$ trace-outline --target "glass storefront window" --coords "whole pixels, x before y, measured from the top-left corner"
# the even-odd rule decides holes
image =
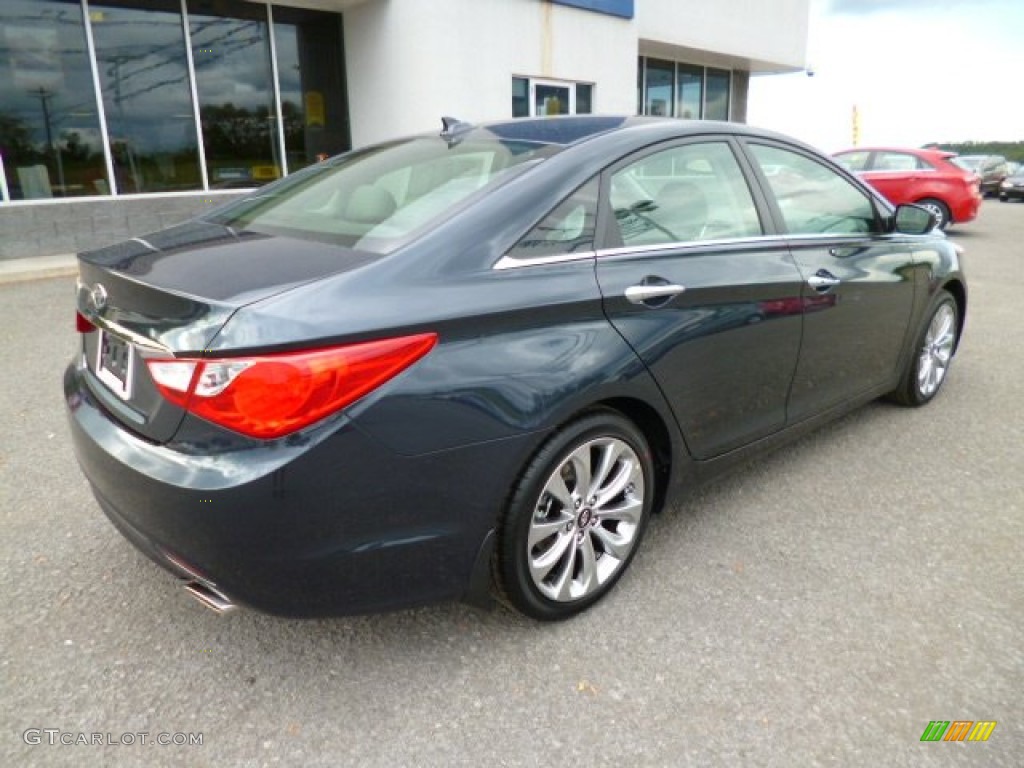
[[[529,116],[530,112],[529,107],[529,80],[526,78],[513,77],[512,84],[512,117],[524,117]]]
[[[96,100],[88,54],[81,6],[78,0],[4,0],[0,5],[0,149],[11,199],[38,199],[102,194],[109,191]]]
[[[591,114],[593,111],[593,84],[578,83],[576,86],[576,114]]]
[[[674,62],[646,59],[646,77],[645,114],[657,116],[674,116],[674,82],[675,66]]]
[[[282,113],[288,172],[293,172],[324,157],[340,153],[350,148],[342,60],[343,50],[341,18],[335,14],[274,6],[272,10]]]
[[[700,119],[702,115],[703,78],[704,72],[703,68],[691,65],[678,64],[678,116],[687,119]]]
[[[642,95],[639,114],[662,116],[675,116],[685,119],[729,120],[732,78],[732,71],[640,57],[638,93]]]
[[[89,13],[105,110],[110,148],[118,192],[122,194],[202,189],[195,121],[190,89],[184,34],[179,2],[175,0],[149,0],[146,10],[135,8],[138,0],[91,0]]]
[[[276,113],[274,102],[269,35],[266,6],[235,0],[188,0],[189,25],[209,183],[211,189],[257,186],[280,177],[282,172]]]
[[[643,79],[644,77],[644,57],[638,57],[637,78],[637,114],[640,115],[645,114],[644,107]]]
[[[534,100],[535,114],[539,116],[548,116],[570,113],[570,92],[567,86],[543,84],[535,84],[534,91]]]
[[[512,77],[512,117],[591,114],[593,109],[593,95],[594,85],[589,83],[577,83],[566,81],[540,80],[522,77]]]
[[[729,108],[731,73],[726,70],[709,69],[707,71],[704,117],[710,120],[720,120],[724,121],[729,119]]]

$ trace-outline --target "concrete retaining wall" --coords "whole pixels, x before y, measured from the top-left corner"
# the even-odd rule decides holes
[[[44,204],[0,204],[0,259],[11,259],[72,253],[104,246],[135,236],[146,234],[190,218],[203,210],[224,203],[241,193],[210,193],[195,195],[58,201]]]

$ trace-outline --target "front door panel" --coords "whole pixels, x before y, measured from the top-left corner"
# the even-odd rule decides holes
[[[802,279],[783,238],[766,238],[754,199],[729,142],[707,138],[654,149],[614,167],[606,176],[604,195],[609,210],[605,248],[598,253],[596,268],[607,316],[650,369],[669,402],[694,458],[707,459],[776,431],[786,424],[786,402],[800,347]]]
[[[891,380],[896,372],[913,301],[912,259],[908,248],[903,244],[867,238],[859,241],[793,241],[790,246],[804,277],[805,315],[802,351],[790,398],[789,419],[799,421]],[[812,277],[826,273],[838,281],[833,285],[811,286]]]
[[[654,254],[631,253],[597,259],[597,273],[606,312],[614,325],[649,367],[671,406],[694,458],[707,459],[781,429],[786,419],[786,401],[799,350],[801,330],[800,298],[801,278],[784,244],[696,250],[682,248]],[[637,304],[626,298],[628,288],[658,281],[685,287],[676,297]]]
[[[754,162],[759,168],[780,225],[789,233],[788,240],[804,280],[804,330],[799,363],[788,408],[788,421],[797,422],[893,381],[904,343],[913,300],[913,262],[904,236],[889,233],[874,201],[864,189],[816,158],[791,148],[751,142],[748,146]]]

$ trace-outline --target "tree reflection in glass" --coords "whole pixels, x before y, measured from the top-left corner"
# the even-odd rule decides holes
[[[257,186],[282,176],[272,82],[272,75],[266,7],[236,0],[188,0],[190,32],[202,129],[210,188],[224,188]]]
[[[0,5],[0,149],[11,199],[38,199],[105,194],[107,187],[95,93],[92,83],[80,2],[60,0],[4,0]]]
[[[123,6],[138,4],[129,0],[94,0],[90,4],[90,14],[113,163],[119,194],[200,189],[202,185],[198,155],[198,142],[189,86],[186,50],[179,3],[175,0],[152,0],[145,11]]]

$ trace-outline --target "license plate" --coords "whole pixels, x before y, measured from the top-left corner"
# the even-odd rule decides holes
[[[107,385],[116,395],[126,400],[131,397],[133,361],[133,346],[129,343],[100,329],[99,334],[96,365],[96,376]]]

